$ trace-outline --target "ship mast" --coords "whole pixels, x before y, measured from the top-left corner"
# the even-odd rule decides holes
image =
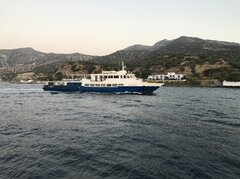
[[[124,71],[126,66],[124,66],[124,62],[122,62],[122,71]]]

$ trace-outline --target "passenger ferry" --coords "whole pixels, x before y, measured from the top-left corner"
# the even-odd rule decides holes
[[[96,74],[92,74],[91,73],[90,78],[85,78],[78,80],[64,80],[60,82],[55,82],[49,81],[43,88],[44,91],[59,91],[72,92],[76,91],[81,92],[104,93],[114,93],[147,94],[151,94],[161,86],[164,84],[162,83],[151,83],[145,82],[141,79],[136,78],[135,74],[127,72],[123,63],[122,64],[122,70],[118,71],[102,71],[102,73]]]

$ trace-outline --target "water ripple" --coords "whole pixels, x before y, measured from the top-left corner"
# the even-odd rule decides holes
[[[240,174],[240,154],[239,150],[240,146],[239,140],[240,132],[240,112],[239,108],[240,90],[236,90],[216,88],[162,88],[153,96],[129,95],[116,95],[77,93],[64,93],[52,94],[41,90],[42,85],[28,85],[0,83],[0,140],[0,178],[238,178]]]

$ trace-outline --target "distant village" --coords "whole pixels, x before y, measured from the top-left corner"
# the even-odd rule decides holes
[[[153,75],[149,75],[147,79],[150,80],[157,80],[161,81],[166,80],[175,80],[186,81],[186,75],[184,74],[177,74],[174,72],[170,72],[165,75],[163,74]]]

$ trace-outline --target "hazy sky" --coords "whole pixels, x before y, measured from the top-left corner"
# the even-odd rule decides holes
[[[0,0],[0,49],[9,48],[32,47],[37,50],[46,52],[67,53],[78,52],[93,55],[105,55],[134,44],[139,44],[152,45],[156,42],[162,39],[173,39],[183,35],[198,37],[206,39],[222,40],[229,41],[240,42],[240,0]]]

